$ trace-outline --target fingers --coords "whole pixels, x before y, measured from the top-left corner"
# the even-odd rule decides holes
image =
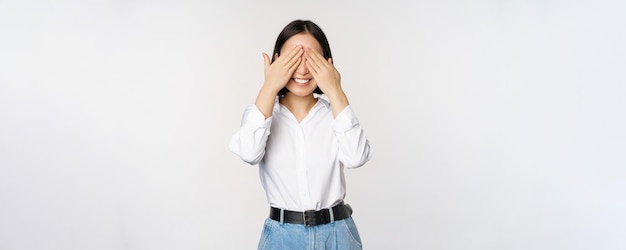
[[[291,68],[291,66],[297,65],[296,66],[301,62],[304,51],[300,48],[301,49],[298,49],[296,54],[294,54],[292,58],[291,57],[288,64]]]
[[[292,48],[279,56],[276,52],[272,61],[267,53],[262,53],[264,61],[264,67],[265,81],[269,86],[282,88],[288,81],[291,76],[297,69],[301,63],[304,59],[302,56],[304,51],[301,45],[299,45]]]
[[[288,52],[280,56],[279,59],[284,60],[286,61],[284,62],[289,62],[293,59],[299,55],[301,55],[303,51],[302,50],[302,46],[298,45],[289,50]]]
[[[262,55],[264,59],[264,64],[265,68],[269,67],[270,63],[270,61],[269,57],[266,53],[262,52]]]
[[[299,64],[301,57],[304,52],[302,46],[298,45],[291,49],[285,56],[285,65],[290,68],[297,64]]]
[[[300,56],[299,55],[296,59],[295,63],[291,64],[288,69],[288,72],[292,73],[299,67],[302,62],[302,57]]]
[[[314,63],[322,65],[323,63],[327,61],[323,56],[322,54],[321,54],[316,50],[309,48],[306,51],[306,55],[308,59],[312,60]]]
[[[306,63],[306,65],[310,72],[315,76],[317,75],[320,70],[320,69],[319,65],[315,64],[314,61],[311,60],[307,58]]]
[[[319,72],[323,67],[327,67],[332,66],[318,51],[308,48],[305,54],[307,63],[307,67],[315,73]]]

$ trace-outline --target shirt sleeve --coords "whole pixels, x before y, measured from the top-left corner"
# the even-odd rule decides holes
[[[348,168],[356,168],[361,166],[371,159],[373,151],[358,120],[351,107],[352,106],[348,106],[335,118],[333,126],[338,143],[339,150],[338,155],[340,162]]]
[[[270,131],[272,120],[272,116],[266,119],[262,113],[255,104],[250,104],[245,110],[242,119],[240,128],[232,137],[229,144],[229,149],[240,157],[244,161],[252,165],[255,165],[259,163],[265,154],[265,148],[268,137],[270,135]]]

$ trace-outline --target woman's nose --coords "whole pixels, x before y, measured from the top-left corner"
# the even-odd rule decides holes
[[[306,65],[306,59],[303,58],[298,67],[296,70],[297,73],[303,75],[310,73]]]

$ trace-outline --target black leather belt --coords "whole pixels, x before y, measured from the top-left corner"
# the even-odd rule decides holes
[[[352,209],[349,204],[340,203],[340,204],[328,209],[317,210],[308,210],[303,212],[299,212],[286,210],[278,209],[280,208],[271,207],[270,212],[270,218],[276,221],[281,221],[281,210],[283,211],[283,222],[287,223],[298,224],[303,224],[306,226],[311,226],[327,224],[333,221],[344,219],[350,217],[352,213]],[[331,216],[331,209],[332,211],[332,219]]]

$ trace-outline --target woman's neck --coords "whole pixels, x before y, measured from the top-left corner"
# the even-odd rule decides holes
[[[296,118],[300,122],[306,117],[313,106],[317,103],[317,99],[312,94],[307,96],[296,96],[288,92],[280,99],[280,103],[284,105]]]

